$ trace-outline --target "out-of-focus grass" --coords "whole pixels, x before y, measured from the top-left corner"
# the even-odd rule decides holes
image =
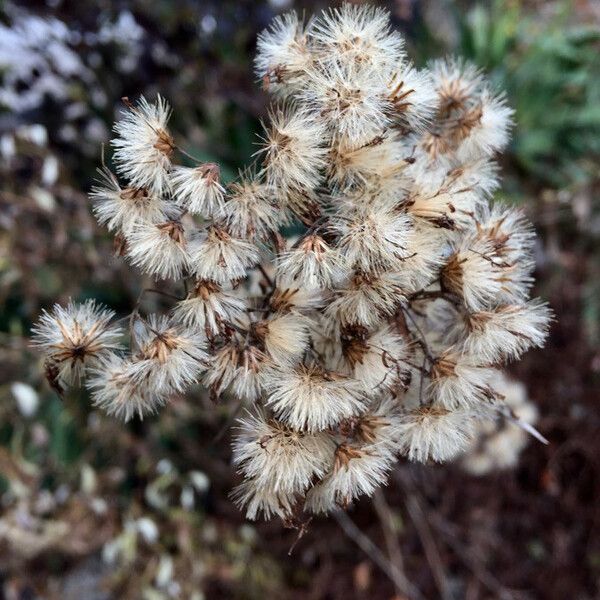
[[[497,0],[489,6],[482,4],[475,7],[460,22],[459,53],[490,72],[499,89],[505,89],[515,112],[516,126],[511,148],[514,158],[524,180],[537,179],[541,184],[559,188],[585,183],[600,175],[600,68],[600,29],[599,25],[572,23],[574,3],[566,2],[546,7],[548,14],[542,12],[526,13],[520,3],[513,0]]]

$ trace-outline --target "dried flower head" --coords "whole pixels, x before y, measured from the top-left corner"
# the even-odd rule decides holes
[[[153,414],[168,401],[168,394],[163,390],[154,389],[150,382],[141,382],[137,379],[135,367],[131,361],[119,356],[114,355],[96,367],[92,368],[87,386],[90,391],[93,405],[118,418],[128,421],[136,416],[142,419],[145,415]]]
[[[226,328],[227,324],[237,320],[247,307],[244,299],[236,296],[231,292],[225,291],[219,284],[205,280],[198,280],[185,299],[177,303],[173,310],[173,318],[174,322],[182,323],[184,326],[206,332],[207,337],[213,337],[219,334]]]
[[[180,221],[170,220],[165,222],[140,224],[126,237],[127,243],[127,255],[133,265],[139,267],[143,272],[151,274],[157,279],[180,279],[182,275],[188,268],[188,246],[184,228]]]
[[[131,187],[122,188],[117,179],[107,168],[98,171],[101,178],[99,185],[93,187],[90,196],[93,203],[93,211],[100,224],[106,225],[109,231],[129,235],[138,224],[154,223],[164,219],[163,204],[160,198],[147,189]]]
[[[206,163],[194,168],[179,166],[174,167],[171,180],[173,191],[173,196],[177,204],[193,214],[197,214],[207,218],[221,215],[224,207],[225,190],[220,183],[220,171],[219,166],[213,163]]]
[[[70,303],[64,308],[56,304],[51,312],[43,312],[38,323],[33,330],[33,343],[45,352],[45,365],[47,377],[54,387],[60,391],[64,387],[80,383],[86,369],[108,359],[121,349],[120,343],[123,333],[120,328],[111,323],[114,316],[113,312],[97,305],[92,299],[82,304]]]
[[[473,440],[476,414],[467,410],[448,410],[436,407],[422,407],[403,415],[397,431],[400,435],[400,452],[412,460],[420,462],[426,462],[430,460],[437,462],[443,462],[451,459],[464,451]]]
[[[283,109],[279,108],[271,114],[260,151],[264,171],[271,190],[285,190],[289,188],[304,189],[313,189],[321,183],[321,172],[325,165],[327,132],[323,122],[317,119],[309,112],[291,105]]]
[[[135,188],[147,188],[159,195],[170,190],[171,186],[169,174],[171,169],[171,159],[175,149],[174,141],[166,127],[172,110],[164,99],[158,96],[156,103],[149,103],[143,96],[135,107],[128,103],[122,119],[114,126],[117,137],[111,142],[115,149],[114,161],[120,174],[128,180],[130,185]]]
[[[296,430],[312,432],[325,430],[360,411],[364,401],[362,388],[358,382],[341,374],[325,370],[317,364],[301,364],[292,369],[275,369],[267,375],[266,387],[270,392],[266,401],[267,406],[271,407],[278,418]]]
[[[247,269],[259,262],[259,251],[255,245],[241,238],[236,238],[229,233],[226,228],[215,225],[202,232],[190,245],[189,251],[190,255],[190,269],[198,278],[223,284],[242,279],[246,276]]]
[[[194,329],[188,330],[165,316],[159,317],[152,315],[146,320],[139,322],[135,337],[137,349],[131,362],[131,373],[134,381],[159,393],[181,392],[197,381],[206,363],[204,334]]]
[[[332,437],[324,432],[313,434],[301,431],[296,431],[273,419],[267,419],[264,414],[250,415],[239,420],[239,433],[233,442],[234,456],[234,463],[245,477],[254,479],[259,486],[268,488],[275,493],[282,492],[286,494],[303,493],[309,488],[314,478],[321,478],[331,466],[334,444]]]
[[[342,507],[384,485],[399,456],[418,462],[449,461],[474,446],[473,439],[501,417],[536,435],[531,425],[517,418],[505,386],[498,383],[498,366],[544,344],[552,314],[542,301],[531,299],[534,233],[522,211],[491,202],[500,180],[495,155],[507,144],[512,112],[477,69],[455,59],[438,60],[419,70],[405,57],[403,37],[392,28],[387,11],[362,5],[344,4],[305,22],[292,12],[277,18],[259,37],[255,67],[264,88],[279,101],[269,111],[254,163],[222,187],[217,164],[178,165],[178,150],[167,128],[169,109],[164,99],[130,105],[116,128],[114,162],[122,183],[106,169],[92,195],[97,219],[115,233],[130,263],[158,279],[176,279],[162,299],[173,298],[168,315],[142,315],[138,305],[131,315],[127,351],[116,348],[122,333],[109,324],[111,314],[89,303],[44,314],[36,331],[37,344],[46,351],[47,376],[57,389],[79,380],[90,365],[88,385],[95,405],[124,419],[147,415],[200,381],[214,402],[232,410],[245,406],[250,413],[241,419],[233,445],[233,461],[242,480],[231,496],[251,519],[277,516],[292,524],[300,512],[319,513]],[[296,240],[284,238],[294,224]],[[171,294],[185,288],[185,299]]]

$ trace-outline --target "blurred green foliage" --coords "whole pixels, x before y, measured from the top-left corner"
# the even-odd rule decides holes
[[[585,183],[599,175],[600,141],[600,27],[570,23],[573,13],[572,1],[546,7],[548,15],[541,9],[533,13],[525,13],[522,3],[511,0],[497,0],[489,4],[480,4],[471,9],[464,18],[459,18],[460,38],[458,53],[488,71],[498,88],[505,90],[516,113],[517,126],[514,132],[512,150],[518,168],[523,170],[523,175],[535,178],[540,184],[558,188]]]

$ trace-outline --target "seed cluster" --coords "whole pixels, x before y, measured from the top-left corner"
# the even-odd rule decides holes
[[[490,202],[498,183],[494,157],[507,143],[512,111],[477,70],[457,60],[438,60],[418,70],[405,58],[403,37],[391,29],[386,11],[348,4],[305,22],[292,13],[278,18],[259,36],[256,74],[275,99],[253,164],[232,183],[223,184],[217,164],[179,165],[176,139],[168,130],[170,110],[164,99],[128,104],[113,141],[116,175],[106,168],[91,197],[96,218],[116,235],[118,251],[133,265],[157,279],[184,281],[189,292],[165,315],[132,315],[128,340],[110,321],[110,313],[91,303],[56,308],[43,316],[36,331],[36,342],[47,350],[47,373],[60,391],[86,375],[94,404],[126,419],[150,413],[197,382],[206,387],[215,400],[237,399],[246,408],[234,434],[233,461],[244,481],[232,493],[249,518],[278,516],[289,522],[301,511],[327,512],[377,490],[401,455],[415,461],[448,461],[470,447],[479,424],[506,412],[498,368],[531,347],[543,345],[551,313],[544,303],[531,299],[534,232],[520,210]],[[283,228],[293,223],[300,232],[293,240],[283,237]]]

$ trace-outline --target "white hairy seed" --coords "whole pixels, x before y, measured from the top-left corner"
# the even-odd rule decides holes
[[[542,347],[547,336],[551,313],[547,305],[536,299],[524,304],[506,305],[497,307],[492,310],[470,313],[465,316],[464,325],[464,337],[463,348],[465,352],[489,364],[495,363],[506,360],[519,358],[523,353],[533,347]]]
[[[194,330],[188,330],[178,324],[174,324],[168,317],[151,315],[147,321],[141,322],[136,335],[137,350],[131,362],[130,373],[133,381],[159,393],[166,394],[174,392],[184,392],[189,386],[197,381],[206,365],[205,340],[204,334]]]
[[[367,68],[382,78],[404,60],[404,40],[398,32],[391,29],[388,11],[366,5],[355,5],[344,3],[342,7],[325,12],[314,22],[310,32],[310,36],[323,59],[333,65],[338,64]]]
[[[327,173],[331,181],[341,189],[345,191],[345,186],[361,184],[365,186],[374,182],[379,186],[389,185],[396,196],[401,181],[401,177],[410,162],[411,147],[407,147],[405,140],[398,133],[386,133],[382,135],[378,135],[364,143],[350,143],[342,139],[334,139],[329,155],[327,167]]]
[[[286,278],[278,278],[276,286],[269,300],[269,305],[274,311],[282,314],[288,312],[309,313],[322,307],[325,301],[324,297],[319,289],[305,288],[294,282]]]
[[[239,433],[235,438],[233,444],[233,464],[248,478],[254,479],[259,487],[265,486],[274,491],[286,494],[304,493],[312,483],[314,477],[320,478],[331,468],[335,447],[332,437],[327,433],[322,432],[313,434],[295,431],[272,419],[268,419],[262,412],[239,419]]]
[[[275,315],[269,318],[252,324],[252,331],[254,335],[264,346],[267,352],[276,364],[292,364],[298,361],[306,349],[309,343],[309,332],[310,320],[305,316],[294,312],[282,315]]]
[[[99,185],[93,187],[90,196],[93,203],[93,211],[99,223],[106,226],[110,232],[121,232],[127,237],[137,225],[157,223],[163,218],[163,202],[155,195],[144,188],[121,188],[117,179],[107,168],[98,171],[101,177]]]
[[[363,495],[372,495],[377,488],[385,483],[395,460],[394,454],[384,445],[369,444],[357,446],[343,443],[336,450],[333,470],[319,483],[310,489],[306,497],[305,509],[310,512],[317,513],[329,512],[339,506],[346,508],[351,501]]]
[[[136,375],[136,369],[132,362],[114,355],[103,363],[91,369],[91,376],[87,384],[91,394],[93,405],[118,418],[127,421],[136,416],[142,419],[145,415],[154,413],[168,401],[168,395],[145,382],[138,381]]]
[[[115,125],[114,129],[118,137],[112,140],[111,144],[116,149],[113,158],[119,173],[128,180],[130,186],[134,188],[146,188],[158,195],[170,191],[170,178],[171,160],[175,147],[174,141],[166,127],[172,110],[162,97],[158,96],[156,103],[150,103],[142,97],[137,106],[130,106],[124,111],[122,120]]]
[[[265,369],[270,367],[271,363],[267,355],[257,347],[236,342],[232,342],[216,351],[210,359],[202,382],[218,397],[226,391],[231,392],[234,396],[243,401],[254,402],[259,398],[263,390],[262,385]]]
[[[279,209],[275,203],[273,190],[267,185],[258,180],[243,176],[239,182],[231,184],[228,188],[227,200],[223,207],[222,214],[227,224],[227,229],[231,235],[239,238],[263,240],[278,229],[279,217]]]
[[[189,252],[190,258],[190,270],[200,279],[211,281],[219,284],[223,284],[241,279],[245,277],[248,269],[259,262],[260,256],[257,247],[244,239],[233,237],[225,228],[217,226],[211,226],[190,244]]]
[[[265,134],[262,140],[261,149],[256,153],[262,156],[263,171],[271,189],[283,188],[312,189],[318,186],[321,180],[321,171],[326,163],[327,148],[323,145],[327,140],[327,130],[323,122],[317,119],[307,111],[299,108],[295,105],[290,105],[282,109],[278,109],[269,115],[269,126],[264,125]]]
[[[306,77],[306,70],[312,64],[313,58],[307,36],[307,31],[310,27],[301,22],[296,13],[292,12],[275,18],[269,27],[258,36],[257,45],[257,55],[255,61],[256,74],[263,82],[264,87],[270,91],[286,96],[301,89]]]
[[[225,291],[215,282],[199,280],[190,292],[185,300],[179,301],[173,310],[173,320],[182,324],[187,327],[205,331],[207,336],[212,337],[217,335],[228,322],[233,322],[244,312],[246,305],[245,300]]]
[[[532,263],[528,256],[523,255],[521,259],[516,261],[510,247],[505,240],[497,238],[494,233],[479,229],[479,231],[468,234],[460,241],[460,245],[448,260],[441,273],[441,281],[444,288],[460,297],[468,309],[475,311],[492,307],[500,303],[519,303],[527,299],[532,282],[531,273]]]
[[[326,243],[323,238],[315,234],[310,234],[301,239],[290,251],[280,255],[277,264],[277,273],[281,276],[292,280],[299,285],[309,288],[330,288],[344,277],[345,271],[343,260],[339,252]]]
[[[405,130],[415,132],[422,132],[429,128],[433,120],[435,112],[438,107],[438,98],[431,73],[427,70],[418,70],[410,64],[405,64],[395,71],[388,84],[388,97],[391,105],[394,118]]]
[[[353,213],[335,220],[334,229],[339,236],[338,247],[348,264],[365,273],[378,273],[390,270],[401,270],[403,260],[409,256],[407,249],[408,243],[413,227],[413,219],[406,214],[375,209],[369,210],[357,210]]]
[[[458,148],[457,153],[459,160],[467,161],[479,158],[483,156],[491,156],[505,147],[509,139],[509,130],[512,124],[513,110],[507,106],[505,95],[495,95],[488,89],[484,89],[481,93],[478,106],[472,110],[472,115],[468,115],[475,123],[469,127],[466,135],[461,132],[461,137],[465,135]],[[465,119],[466,123],[470,126],[470,121]]]
[[[325,309],[325,314],[330,318],[334,319],[343,326],[362,325],[366,327],[377,326],[384,318],[392,316],[405,300],[404,291],[404,279],[402,275],[392,272],[373,275],[357,272],[347,283],[345,287],[340,287],[335,290],[334,298]]]
[[[479,211],[487,203],[484,195],[478,189],[466,186],[451,173],[437,186],[433,188],[430,183],[421,186],[414,186],[406,195],[402,202],[409,214],[419,221],[449,230],[459,229],[463,230],[473,225],[473,215]]]
[[[431,460],[437,462],[443,462],[453,458],[465,450],[471,442],[474,434],[475,413],[464,409],[451,410],[435,407],[422,407],[411,412],[407,412],[400,416],[400,423],[397,428],[399,451],[413,461],[424,462]]]
[[[159,223],[138,225],[127,237],[127,255],[133,265],[139,268],[146,273],[152,274],[157,279],[179,279],[188,268],[188,246],[183,225],[178,221],[168,221]]]
[[[450,248],[445,231],[428,225],[418,224],[414,227],[406,248],[410,255],[403,262],[403,268],[401,272],[403,291],[408,295],[427,288],[436,279],[449,254]]]
[[[274,411],[278,418],[296,430],[313,432],[324,430],[355,414],[362,407],[364,400],[362,387],[359,382],[337,373],[326,371],[317,365],[306,365],[302,364],[294,368],[273,370],[266,375],[265,386],[270,392],[266,402]]]
[[[361,382],[366,392],[371,394],[391,389],[397,386],[405,371],[404,360],[408,358],[410,353],[405,339],[388,325],[370,334],[362,327],[347,329],[341,340],[343,356],[343,369],[349,371],[353,378]]]
[[[384,83],[378,84],[379,74],[372,70],[359,68],[355,65],[341,66],[337,62],[330,65],[321,63],[307,71],[311,83],[301,91],[301,102],[305,104],[309,110],[321,116],[328,125],[331,131],[349,143],[354,144],[366,143],[381,132],[389,123],[390,104],[386,97]]]
[[[240,508],[246,508],[246,519],[255,520],[262,514],[266,520],[276,516],[286,520],[292,516],[293,508],[295,503],[293,494],[285,494],[281,491],[277,492],[266,486],[260,486],[255,480],[247,479],[241,484],[235,487],[231,493],[231,497],[235,504]]]
[[[450,349],[437,358],[432,368],[429,390],[434,402],[438,406],[448,410],[452,410],[460,408],[471,408],[476,406],[484,400],[495,400],[489,386],[489,379],[492,373],[490,369],[475,362],[473,358],[468,355],[461,355]]]
[[[33,336],[32,342],[46,353],[46,374],[52,385],[58,388],[80,383],[86,369],[112,357],[116,351],[121,350],[120,341],[124,331],[110,323],[115,313],[98,305],[91,299],[82,304],[70,302],[65,309],[57,304],[50,313],[43,311],[37,324],[32,330]]]
[[[184,208],[192,214],[196,214],[208,218],[220,215],[224,207],[225,190],[219,182],[220,172],[218,165],[211,163],[206,163],[194,168],[184,167],[174,167],[171,180],[174,199],[178,205]]]

